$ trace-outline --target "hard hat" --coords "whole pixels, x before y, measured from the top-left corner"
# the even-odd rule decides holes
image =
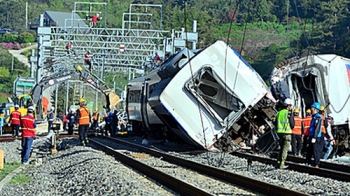
[[[51,107],[51,111],[54,111],[56,109],[53,107]]]
[[[29,106],[27,110],[29,113],[34,112],[34,107],[33,106]]]
[[[17,104],[13,107],[18,108],[19,108],[19,105]]]
[[[334,119],[332,114],[330,114],[332,113],[328,114],[327,119],[329,119],[333,120]]]
[[[323,105],[320,107],[320,111],[324,111],[325,107]]]
[[[91,51],[87,51],[87,53],[91,53]]]
[[[312,110],[308,109],[307,108],[306,113],[311,113],[311,111]]]
[[[71,41],[68,43],[73,44],[73,42]]]
[[[99,16],[99,13],[95,14],[98,16]]]
[[[295,108],[294,111],[294,113],[299,113],[301,111],[297,108]]]
[[[79,101],[79,103],[81,103],[85,102],[84,98],[80,98]]]
[[[284,104],[287,105],[293,105],[292,102],[293,101],[289,98],[287,98],[284,100]]]
[[[320,110],[321,106],[320,103],[316,102],[314,102],[311,106],[311,107],[316,109],[319,110]]]
[[[95,111],[98,111],[98,108],[96,106]]]

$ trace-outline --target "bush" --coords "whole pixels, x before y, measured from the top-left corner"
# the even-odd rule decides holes
[[[35,41],[35,37],[32,33],[28,31],[23,31],[25,32],[20,33],[17,40],[20,43],[30,43]]]
[[[0,38],[0,41],[3,42],[13,42],[17,41],[18,35],[7,33],[3,34]]]

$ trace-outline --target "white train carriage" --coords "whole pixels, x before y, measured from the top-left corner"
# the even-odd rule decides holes
[[[159,68],[150,72],[145,76],[139,77],[129,81],[127,89],[127,110],[129,122],[131,123],[134,131],[145,131],[150,132],[153,137],[157,139],[162,137],[164,133],[165,129],[164,123],[160,120],[151,107],[148,102],[149,95],[161,79],[161,77],[167,77],[177,72],[180,68],[177,66],[173,66],[173,62],[181,58],[182,60],[189,55],[191,56],[195,55],[191,51],[185,48],[165,61]],[[185,60],[181,63],[184,64]],[[171,68],[168,67],[171,66]]]
[[[288,91],[295,104],[294,105],[301,110],[301,117],[305,117],[305,111],[310,108],[311,104],[316,101],[325,107],[325,114],[327,115],[331,114],[334,119],[332,129],[337,142],[337,146],[344,150],[349,149],[350,144],[349,135],[350,101],[350,59],[332,54],[324,54],[320,55],[309,55],[304,57],[291,59],[285,62],[280,63],[272,72],[271,77],[271,83],[276,83],[280,81],[285,81],[288,85]]]
[[[175,75],[171,77],[162,79],[157,85],[157,89],[150,96],[150,103],[156,113],[176,134],[189,143],[208,150],[230,150],[233,140],[237,139],[236,144],[249,136],[251,130],[257,130],[259,126],[263,125],[272,126],[270,119],[274,118],[273,114],[269,116],[266,114],[258,115],[262,118],[260,122],[255,121],[255,116],[261,108],[269,105],[275,101],[269,92],[268,88],[258,73],[252,67],[248,65],[240,55],[229,47],[224,41],[219,41],[206,48],[196,55]],[[219,148],[213,145],[219,142]],[[248,129],[243,131],[240,129]]]

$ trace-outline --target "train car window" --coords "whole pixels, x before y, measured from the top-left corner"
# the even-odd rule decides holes
[[[129,99],[128,97],[129,102],[135,102],[139,103],[141,100],[141,90],[130,90],[129,95]]]
[[[185,85],[187,90],[192,94],[207,108],[210,113],[216,113],[222,119],[218,119],[221,121],[228,117],[232,112],[236,113],[244,108],[242,101],[234,95],[235,94],[228,89],[213,70],[209,67],[204,67],[194,75],[194,80],[187,81]]]

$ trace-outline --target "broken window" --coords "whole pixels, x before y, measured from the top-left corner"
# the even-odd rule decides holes
[[[210,67],[204,67],[195,74],[185,85],[187,89],[192,93],[207,110],[207,111],[211,113],[221,122],[229,116],[232,112],[236,113],[244,108],[243,104],[225,84],[218,76]]]

